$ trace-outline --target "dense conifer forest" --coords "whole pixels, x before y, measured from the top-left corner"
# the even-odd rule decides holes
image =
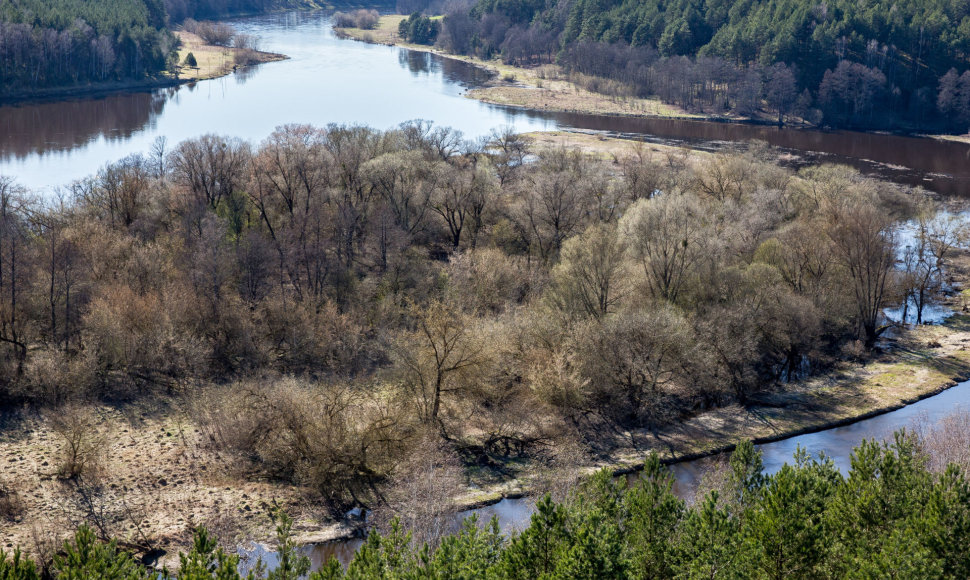
[[[109,82],[139,81],[158,76],[175,65],[177,39],[169,30],[189,18],[215,18],[238,14],[249,14],[290,7],[327,5],[293,0],[1,0],[0,5],[0,98],[7,95],[28,96],[37,90]]]
[[[166,29],[165,6],[159,1],[145,0],[65,0],[51,3],[34,0],[4,0],[0,5],[0,84],[5,92],[21,92],[28,88],[41,88],[82,83],[145,78],[165,69],[176,40]]]
[[[970,75],[966,75],[970,37],[970,13],[965,3],[949,0],[857,3],[851,1],[817,2],[806,0],[743,1],[701,0],[648,1],[538,0],[529,1],[481,0],[470,6],[449,8],[437,43],[453,52],[489,58],[498,54],[509,63],[537,65],[556,61],[571,71],[613,79],[638,96],[655,95],[694,111],[750,115],[763,106],[777,113],[780,120],[789,115],[832,126],[870,128],[902,127],[913,128],[939,127],[964,133],[970,120]],[[406,7],[412,9],[421,6],[410,1]]]

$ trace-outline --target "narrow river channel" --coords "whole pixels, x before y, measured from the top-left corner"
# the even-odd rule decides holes
[[[970,381],[965,381],[936,395],[891,412],[847,425],[793,437],[756,446],[762,453],[766,473],[774,473],[790,460],[799,447],[815,457],[824,452],[844,474],[849,470],[852,450],[865,439],[886,440],[900,428],[911,428],[916,425],[934,426],[947,416],[961,409],[970,408]],[[503,532],[518,531],[528,526],[534,504],[533,498],[504,499],[490,506],[458,513],[455,524],[476,513],[481,521],[487,521],[493,516],[497,517]],[[313,568],[317,569],[331,558],[336,558],[346,566],[362,543],[363,539],[355,538],[304,547],[304,551],[311,559]],[[711,462],[710,458],[677,463],[670,467],[676,479],[674,491],[678,496],[690,499]],[[243,552],[253,557],[261,557],[271,569],[275,564],[274,553],[260,549]]]

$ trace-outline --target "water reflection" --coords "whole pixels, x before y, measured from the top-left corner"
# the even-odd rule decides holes
[[[401,51],[398,56],[398,60],[401,66],[405,68],[414,75],[429,74],[433,69],[438,69],[438,61],[433,60],[429,53],[413,51]]]
[[[715,149],[731,143],[758,140],[798,155],[802,164],[828,162],[847,163],[866,173],[883,176],[899,182],[915,185],[950,195],[970,195],[970,144],[926,138],[844,131],[799,130],[774,126],[703,122],[690,120],[611,117],[564,113],[553,117],[560,125],[599,130],[630,137],[650,136],[647,140],[682,143]]]
[[[335,38],[327,14],[290,12],[236,20],[234,24],[240,32],[258,36],[264,49],[288,55],[288,60],[238,70],[234,75],[173,89],[14,107],[0,107],[0,174],[13,176],[25,186],[41,189],[59,185],[90,174],[105,163],[135,152],[147,151],[156,137],[165,136],[171,144],[206,133],[233,135],[252,141],[261,141],[282,123],[308,123],[321,126],[331,123],[365,124],[386,130],[410,119],[432,117],[437,124],[455,127],[471,138],[486,135],[492,129],[509,123],[524,131],[554,127],[553,120],[485,105],[459,96],[467,87],[489,75],[466,64],[446,61],[437,56]]]
[[[238,68],[233,74],[232,77],[235,81],[237,85],[243,85],[257,74],[258,69],[258,65],[254,66],[250,66]]]
[[[14,106],[0,107],[0,157],[7,159],[12,157],[22,159],[28,156],[67,151],[87,144],[97,137],[104,137],[111,140],[124,140],[130,138],[134,132],[153,125],[155,118],[161,115],[174,89],[166,89],[150,92],[127,93],[96,99],[88,99]]]
[[[492,79],[494,75],[491,71],[478,67],[464,61],[450,58],[445,58],[433,53],[414,51],[400,51],[398,59],[400,66],[407,69],[412,75],[440,75],[447,83],[455,85],[459,89],[467,89],[480,87]],[[513,113],[521,116],[545,119],[550,119],[552,115],[535,111],[526,111],[515,109]]]
[[[483,104],[461,96],[491,78],[491,73],[459,61],[425,53],[335,38],[327,15],[321,12],[290,12],[236,20],[234,24],[240,32],[258,36],[264,49],[289,55],[289,60],[243,69],[227,77],[171,89],[48,103],[0,107],[0,174],[11,175],[27,187],[42,188],[58,185],[89,174],[108,161],[148,150],[156,137],[165,136],[171,144],[212,131],[258,142],[283,123],[308,123],[320,126],[330,123],[365,124],[383,129],[420,117],[461,130],[470,138],[486,135],[493,129],[508,124],[521,131],[561,128],[595,130],[657,142],[680,144],[712,150],[734,142],[760,140],[792,153],[792,165],[823,162],[847,163],[864,171],[952,195],[970,195],[970,144],[878,134],[795,130],[785,128],[672,119],[654,119],[539,112]]]

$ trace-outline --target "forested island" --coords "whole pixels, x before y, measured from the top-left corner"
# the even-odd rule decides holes
[[[787,464],[766,469],[769,446],[935,400],[954,401],[970,383],[970,204],[926,189],[930,167],[909,185],[817,156],[756,141],[717,144],[609,137],[605,132],[486,130],[474,136],[427,121],[280,124],[249,141],[222,130],[170,141],[162,132],[67,184],[34,191],[0,174],[0,580],[311,578],[962,578],[970,574],[970,411],[946,408],[934,420],[898,421],[886,440],[839,445],[837,460],[798,449]],[[750,122],[959,132],[970,79],[960,41],[965,8],[943,2],[927,14],[914,5],[686,4],[489,1],[440,5],[405,0],[393,16],[368,8],[334,14],[331,21],[349,37],[443,50],[501,71],[475,91],[532,92],[535,100],[563,94],[610,113],[709,116]],[[256,3],[7,2],[0,42],[20,39],[6,75],[34,74],[44,88],[135,80],[230,63],[229,55],[256,51],[257,39],[207,18],[274,7]],[[355,63],[385,64],[437,92],[432,56],[335,39],[323,15],[301,30],[328,40],[275,67],[315,65],[324,45]],[[527,502],[531,520],[518,528],[464,515],[515,499]],[[201,90],[195,122],[225,110],[232,91]],[[473,84],[454,80],[439,103],[486,109],[459,96]],[[282,37],[295,37],[297,17],[271,19]],[[350,553],[331,552],[310,564],[305,546],[335,546]],[[943,143],[867,133],[864,138]],[[257,84],[240,74],[232,88]]]
[[[773,150],[757,145],[717,154],[591,138],[583,148],[498,130],[483,143],[426,122],[410,122],[387,132],[359,126],[283,126],[259,144],[210,134],[111,163],[52,198],[38,199],[7,178],[0,189],[0,338],[5,416],[2,487],[5,540],[50,564],[65,531],[84,523],[97,536],[151,554],[187,549],[193,529],[205,523],[226,540],[263,532],[278,509],[290,510],[305,538],[343,537],[347,509],[367,507],[379,523],[403,516],[417,531],[464,507],[517,493],[570,488],[582,472],[595,465],[634,466],[652,449],[667,461],[730,447],[736,438],[772,438],[850,419],[937,392],[967,372],[965,317],[957,314],[940,327],[886,325],[882,308],[911,303],[915,319],[951,284],[962,282],[964,223],[917,190],[869,178],[845,166],[784,168]],[[898,235],[904,220],[917,228],[903,255]],[[812,378],[844,381],[846,389],[816,389]],[[880,337],[892,326],[898,336],[880,348]],[[733,428],[703,428],[732,416]],[[915,362],[902,353],[925,352]]]

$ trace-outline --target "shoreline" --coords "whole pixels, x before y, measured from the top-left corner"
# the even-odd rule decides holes
[[[378,27],[372,30],[333,27],[334,34],[340,38],[428,53],[443,58],[465,63],[493,73],[494,77],[482,87],[468,90],[463,96],[490,105],[511,107],[539,112],[594,115],[625,118],[637,118],[718,123],[774,127],[795,130],[826,132],[848,131],[876,135],[886,135],[956,141],[970,144],[970,134],[930,133],[920,129],[904,130],[874,130],[818,126],[792,119],[780,126],[774,115],[765,114],[759,117],[745,117],[700,113],[694,114],[664,103],[655,98],[615,97],[586,90],[571,80],[559,78],[549,80],[538,77],[544,69],[555,69],[557,65],[546,65],[530,68],[507,65],[495,59],[488,62],[472,56],[452,54],[429,45],[421,45],[405,42],[396,35],[397,23],[406,18],[406,15],[382,15]],[[555,91],[546,89],[551,84],[560,88],[568,84],[581,101],[592,102],[600,106],[549,106],[526,92],[549,91],[544,100],[556,99]],[[502,79],[510,74],[514,77],[510,82]],[[639,107],[643,110],[625,110]]]
[[[231,64],[224,62],[218,67],[197,67],[194,74],[174,76],[171,71],[165,71],[161,76],[139,80],[123,81],[109,81],[84,85],[76,85],[43,89],[0,96],[0,106],[14,106],[26,104],[38,104],[77,99],[106,97],[113,94],[131,92],[142,92],[175,87],[228,76],[240,70],[267,63],[288,60],[288,56],[274,52],[253,51],[257,61],[242,65]],[[233,57],[239,49],[204,44],[194,35],[180,30],[174,32],[182,41],[178,57],[180,64],[188,52],[199,53],[196,58],[201,61],[204,56],[218,54],[221,59]],[[191,70],[178,65],[182,71]]]
[[[585,476],[601,469],[609,469],[615,477],[641,472],[647,453],[657,452],[663,465],[671,466],[732,452],[740,441],[751,440],[756,446],[850,425],[892,412],[937,395],[970,379],[970,352],[963,347],[945,353],[951,355],[961,351],[960,365],[954,365],[954,371],[916,383],[911,392],[887,404],[844,416],[834,416],[803,424],[793,429],[781,429],[749,438],[733,432],[701,443],[702,449],[665,450],[655,447],[627,453],[636,453],[640,456],[634,459],[629,454],[615,462],[603,462],[586,466],[582,470]],[[524,475],[472,493],[456,501],[455,508],[458,513],[498,504],[507,499],[513,500],[534,495],[537,490],[529,482],[529,475]],[[960,314],[954,309],[956,321],[907,329],[904,333],[917,333],[921,330],[936,330],[932,334],[947,333],[953,341],[970,342],[970,316]],[[307,546],[342,542],[361,537],[366,528],[360,524],[321,542],[310,534],[295,538],[299,544]],[[879,360],[862,366],[892,364],[906,348],[906,344],[896,346]],[[750,414],[759,414],[772,409],[779,415],[785,415],[793,410],[771,405],[752,405],[746,410]],[[689,421],[725,411],[733,406],[713,410],[694,416]],[[871,375],[874,382],[884,375],[886,369],[877,369]],[[831,380],[838,381],[838,377],[822,375],[808,381]],[[927,367],[942,357],[937,356],[925,358]],[[903,336],[899,338],[921,340],[923,332],[918,336]],[[784,388],[767,394],[786,394]],[[965,284],[968,280],[962,276],[959,284]],[[962,329],[954,330],[956,325],[966,326]],[[970,263],[970,256],[964,256],[965,262]],[[657,433],[663,435],[664,429]]]
[[[789,429],[784,428],[768,433],[747,438],[740,432],[734,432],[706,441],[702,441],[699,449],[670,450],[657,447],[646,447],[636,453],[640,456],[631,458],[632,452],[617,461],[600,463],[585,467],[584,471],[587,475],[602,469],[611,470],[614,477],[641,472],[647,453],[657,452],[663,465],[671,466],[732,452],[740,441],[751,440],[756,446],[850,425],[892,412],[937,395],[970,379],[970,354],[966,354],[962,369],[945,377],[916,387],[912,395],[902,397],[888,404],[845,416],[827,418]],[[506,499],[517,499],[534,494],[536,490],[526,480],[515,478],[501,485],[506,491],[495,489],[490,493],[484,490],[471,498],[457,503],[457,511],[472,510],[496,504]],[[772,405],[751,405],[746,411],[751,414],[769,410],[780,411],[779,415],[785,415],[786,408]],[[694,416],[691,420],[702,418],[706,415],[725,411],[729,408],[720,408]],[[970,339],[970,332],[960,331],[961,339]],[[355,536],[349,535],[336,540],[347,539]],[[663,436],[666,432],[659,430],[658,435]],[[784,394],[783,390],[770,394]]]

